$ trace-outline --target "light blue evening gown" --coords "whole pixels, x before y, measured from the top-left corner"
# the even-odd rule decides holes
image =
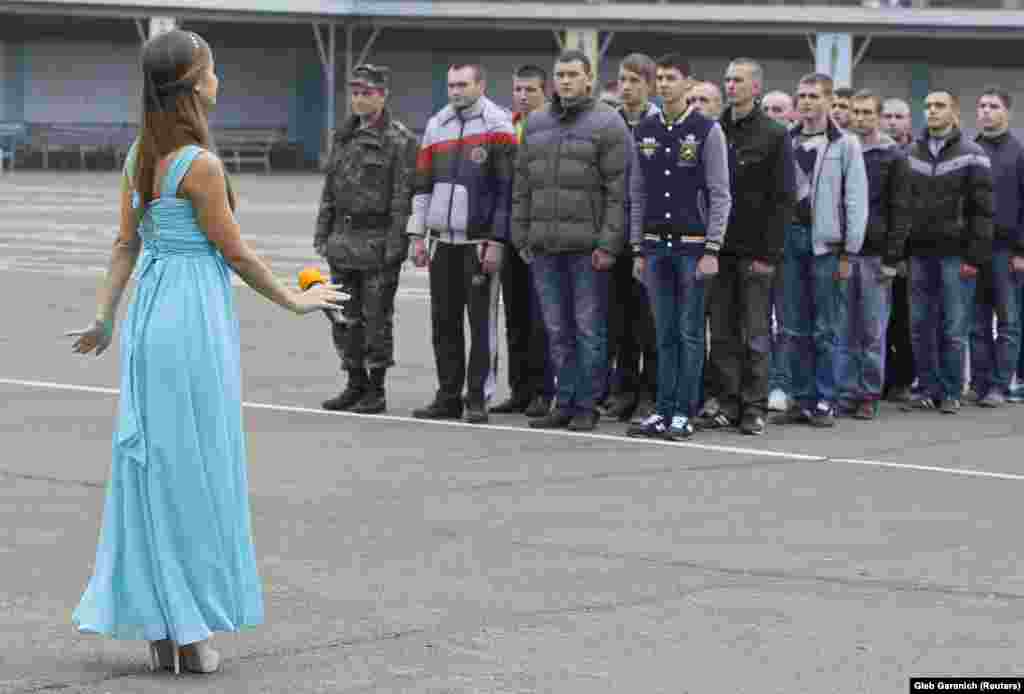
[[[111,471],[93,575],[72,619],[80,630],[117,638],[154,641],[169,638],[182,645],[202,640],[217,631],[233,631],[263,623],[263,604],[251,533],[244,435],[242,425],[239,327],[234,305],[229,266],[198,225],[191,201],[177,197],[178,186],[202,148],[190,146],[178,153],[161,184],[160,197],[149,204],[138,227],[143,244],[136,273],[136,290],[121,331],[122,376]]]

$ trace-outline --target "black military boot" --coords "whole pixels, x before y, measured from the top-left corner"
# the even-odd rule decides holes
[[[331,411],[347,411],[362,399],[368,386],[368,378],[365,369],[348,369],[349,378],[346,388],[337,396],[322,402],[323,409]]]
[[[378,414],[386,411],[386,397],[384,384],[385,380],[386,368],[375,368],[370,371],[369,378],[369,384],[361,400],[352,407],[350,411],[354,413],[367,414]]]

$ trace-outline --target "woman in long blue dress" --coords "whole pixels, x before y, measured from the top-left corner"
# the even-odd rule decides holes
[[[211,673],[219,668],[220,657],[208,644],[213,631],[235,631],[262,623],[263,605],[251,534],[241,402],[239,331],[230,279],[232,268],[250,287],[298,315],[329,307],[346,297],[332,284],[300,292],[284,287],[241,238],[233,213],[234,197],[219,161],[211,152],[207,115],[219,89],[210,46],[195,33],[175,30],[153,38],[142,48],[144,125],[125,166],[121,199],[121,223],[107,275],[99,290],[96,320],[88,329],[72,332],[75,353],[100,355],[112,341],[114,315],[129,279],[135,273],[136,291],[121,328],[122,375],[111,471],[93,575],[72,620],[81,631],[149,641],[152,667]]]

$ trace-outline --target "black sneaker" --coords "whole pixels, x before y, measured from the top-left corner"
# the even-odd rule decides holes
[[[522,413],[527,409],[531,402],[528,396],[520,394],[514,394],[506,400],[490,408],[490,413],[501,414]]]
[[[545,416],[551,410],[551,399],[543,395],[537,395],[530,403],[524,413],[527,418],[536,418]]]
[[[858,402],[853,400],[845,399],[841,399],[833,409],[836,417],[851,417],[856,414],[858,407]]]
[[[649,398],[645,397],[641,397],[638,402],[632,414],[632,418],[628,420],[634,424],[640,423],[652,414],[655,414],[655,403]]]
[[[708,419],[717,414],[720,410],[720,404],[717,398],[713,397],[708,397],[698,415],[698,418],[703,419]]]
[[[635,393],[620,393],[609,398],[601,409],[601,414],[611,419],[617,419],[621,421],[627,421],[637,407],[637,399]]]
[[[827,428],[835,426],[835,408],[826,402],[819,402],[811,414],[810,425],[821,428]]]
[[[482,399],[471,399],[466,401],[464,419],[467,423],[478,424],[487,423],[489,418],[488,413],[488,409]]]
[[[695,432],[694,427],[687,417],[679,415],[675,415],[672,420],[665,435],[666,439],[672,441],[681,441],[692,437]]]
[[[460,419],[463,412],[463,407],[460,399],[448,401],[436,397],[435,400],[425,407],[415,409],[412,414],[414,418],[423,419]]]
[[[759,414],[752,413],[748,413],[743,416],[740,426],[740,429],[743,434],[750,435],[761,435],[765,433],[766,425],[764,417]]]
[[[894,387],[889,390],[886,399],[890,402],[906,403],[910,401],[914,398],[910,387]]]
[[[935,410],[937,406],[936,402],[932,397],[919,396],[915,396],[905,403],[901,408],[902,411],[909,412],[927,410]]]
[[[729,428],[735,426],[735,422],[721,410],[717,410],[715,413],[709,416],[702,416],[697,419],[696,424],[696,428],[702,430],[713,430]]]
[[[650,415],[642,421],[638,423],[631,423],[626,432],[627,436],[633,437],[664,438],[668,430],[667,420],[659,414],[655,413]]]
[[[530,421],[529,426],[536,429],[563,429],[568,427],[573,418],[573,414],[570,410],[562,408],[556,406],[544,416]]]
[[[567,427],[569,430],[579,432],[589,432],[595,430],[600,417],[599,411],[595,410],[585,411],[579,412],[572,418]]]
[[[958,414],[961,408],[961,403],[960,399],[950,398],[948,399],[942,399],[940,406],[940,411],[944,414],[949,414],[953,415]]]

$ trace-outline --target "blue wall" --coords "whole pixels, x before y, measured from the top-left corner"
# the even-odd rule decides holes
[[[3,73],[0,77],[3,85],[3,100],[0,112],[0,120],[9,121],[23,121],[25,113],[26,63],[24,43],[16,42],[6,42],[0,45],[3,51]]]
[[[315,163],[319,157],[322,134],[324,128],[326,106],[325,79],[319,56],[313,50],[299,50],[295,66],[297,71],[293,96],[291,101],[288,138],[300,144],[306,162]]]

